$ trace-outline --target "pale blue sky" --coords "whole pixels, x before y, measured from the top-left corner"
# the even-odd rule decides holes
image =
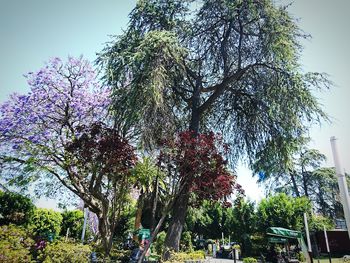
[[[135,0],[36,0],[0,0],[0,103],[4,101],[11,92],[26,92],[28,88],[22,75],[27,72],[39,69],[47,59],[54,56],[65,57],[69,55],[78,56],[82,54],[92,61],[96,58],[95,54],[101,50],[105,42],[110,41],[108,35],[120,34],[126,26],[128,19],[128,14],[135,4]],[[336,85],[331,91],[314,94],[319,98],[325,109],[334,119],[332,125],[324,124],[320,127],[314,127],[310,135],[313,140],[311,146],[320,150],[329,157],[328,164],[333,165],[329,138],[334,135],[339,138],[338,145],[343,168],[350,172],[350,119],[349,104],[350,92],[348,86],[350,82],[350,37],[349,33],[350,21],[350,0],[295,0],[293,5],[289,9],[294,16],[300,19],[300,25],[306,32],[311,34],[313,39],[302,42],[305,48],[301,58],[301,62],[305,70],[312,71],[327,72]],[[247,169],[241,166],[238,170],[239,181],[252,199],[259,199],[262,195]],[[291,2],[282,0],[277,2]]]

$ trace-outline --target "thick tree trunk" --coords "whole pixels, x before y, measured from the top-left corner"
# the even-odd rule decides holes
[[[181,236],[187,212],[190,194],[188,189],[185,189],[175,202],[172,211],[172,216],[167,233],[164,245],[165,247],[165,251],[173,250],[175,251],[179,251],[179,248]],[[165,253],[164,256],[165,259],[168,259],[169,255],[169,253]]]
[[[175,251],[179,251],[180,240],[187,212],[189,199],[190,195],[189,190],[189,184],[180,186],[184,188],[180,195],[175,202],[172,211],[172,216],[167,233],[165,241],[165,251],[173,250]],[[194,132],[194,136],[198,135],[200,128],[200,123],[201,113],[199,109],[200,103],[201,80],[199,77],[196,82],[196,87],[193,94],[192,99],[192,109],[189,130]],[[164,258],[168,259],[170,253],[164,253]]]

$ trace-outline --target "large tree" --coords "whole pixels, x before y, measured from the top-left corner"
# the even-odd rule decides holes
[[[0,157],[2,168],[1,173],[2,179],[10,183],[25,184],[38,180],[46,185],[41,190],[50,191],[61,186],[69,190],[84,201],[85,205],[98,216],[99,224],[99,231],[101,235],[105,251],[108,255],[112,242],[112,237],[118,218],[125,203],[125,198],[131,185],[130,178],[130,170],[134,165],[136,158],[133,147],[128,144],[127,140],[121,137],[115,128],[109,127],[109,123],[106,118],[109,104],[110,90],[104,89],[97,83],[94,71],[88,62],[81,58],[69,58],[66,63],[55,57],[45,67],[34,73],[29,73],[26,77],[31,90],[27,95],[14,95],[0,107]]]
[[[245,156],[251,160],[270,143],[279,144],[279,148],[288,147],[288,142],[302,134],[313,121],[318,121],[325,116],[310,89],[329,85],[324,75],[316,73],[303,73],[298,62],[301,48],[299,40],[308,36],[299,29],[296,22],[289,14],[286,7],[278,7],[270,0],[207,0],[203,1],[161,0],[140,0],[131,14],[128,28],[102,51],[97,62],[106,70],[105,79],[113,88],[113,102],[116,119],[122,118],[124,127],[133,127],[146,146],[153,146],[162,135],[179,130],[191,129],[195,134],[209,130],[220,130],[226,140],[232,144],[231,156],[233,161]],[[167,237],[177,236],[173,231],[182,231],[189,191],[174,207]],[[168,237],[166,245],[178,250],[179,237],[171,240]]]

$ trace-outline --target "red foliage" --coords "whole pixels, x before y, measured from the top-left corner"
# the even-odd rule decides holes
[[[235,184],[236,176],[229,172],[226,166],[228,162],[223,158],[223,154],[227,154],[229,150],[228,146],[222,142],[222,137],[213,133],[194,135],[192,131],[180,132],[174,139],[168,139],[163,142],[163,148],[160,155],[159,161],[168,172],[171,171],[171,176],[177,178],[181,185],[187,184],[188,188],[197,195],[199,200],[207,199],[208,200],[224,200],[232,194],[234,190],[241,189],[240,185]]]
[[[97,169],[98,173],[106,175],[112,175],[116,176],[127,173],[135,164],[137,159],[133,147],[129,144],[127,140],[122,138],[118,135],[116,130],[106,127],[100,123],[95,123],[89,127],[85,126],[81,126],[77,128],[80,135],[74,140],[66,146],[66,151],[72,153],[75,158],[88,169]]]

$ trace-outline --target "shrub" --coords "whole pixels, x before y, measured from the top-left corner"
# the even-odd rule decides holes
[[[112,249],[110,253],[110,256],[111,260],[115,260],[123,262],[129,262],[129,261],[131,254],[132,251],[130,250],[122,250]]]
[[[0,225],[7,224],[14,224],[19,225],[26,224],[29,222],[34,210],[34,205],[30,199],[19,194],[11,192],[4,192],[0,191]]]
[[[154,248],[153,251],[159,255],[162,255],[164,247],[164,245],[166,234],[163,230],[162,232],[160,232],[157,236],[157,238],[155,242],[154,242],[152,247]]]
[[[74,210],[70,211],[64,211],[62,214],[62,220],[61,231],[60,236],[65,236],[67,232],[68,227],[69,229],[69,236],[73,238],[78,239],[81,237],[83,227],[84,217],[84,212],[80,210]]]
[[[165,262],[183,262],[189,260],[196,260],[194,261],[205,259],[205,252],[201,250],[198,251],[190,252],[191,253],[179,252],[178,253],[174,252],[170,253],[170,259],[167,261]]]
[[[45,209],[39,208],[35,210],[31,220],[30,227],[35,235],[42,236],[43,236],[49,239],[48,235],[53,235],[54,237],[58,235],[59,235],[61,227],[62,219],[62,215],[58,212],[56,212],[51,209]]]
[[[191,233],[190,231],[185,231],[187,232],[183,232],[181,240],[181,250],[183,251],[192,252],[193,250],[193,248]]]
[[[298,252],[297,254],[297,258],[299,262],[305,262],[306,260],[305,256],[303,252]]]
[[[6,225],[0,227],[0,263],[4,263],[31,262],[31,258],[30,249],[34,245],[34,241],[30,238],[25,230],[20,227],[13,225]]]
[[[244,258],[243,259],[243,263],[257,263],[257,259],[256,259],[252,257],[246,257]]]
[[[72,243],[68,243],[57,241],[56,242],[48,244],[44,250],[39,254],[38,259],[40,262],[47,263],[82,263],[89,262],[91,252],[91,248],[87,245],[78,244]]]

